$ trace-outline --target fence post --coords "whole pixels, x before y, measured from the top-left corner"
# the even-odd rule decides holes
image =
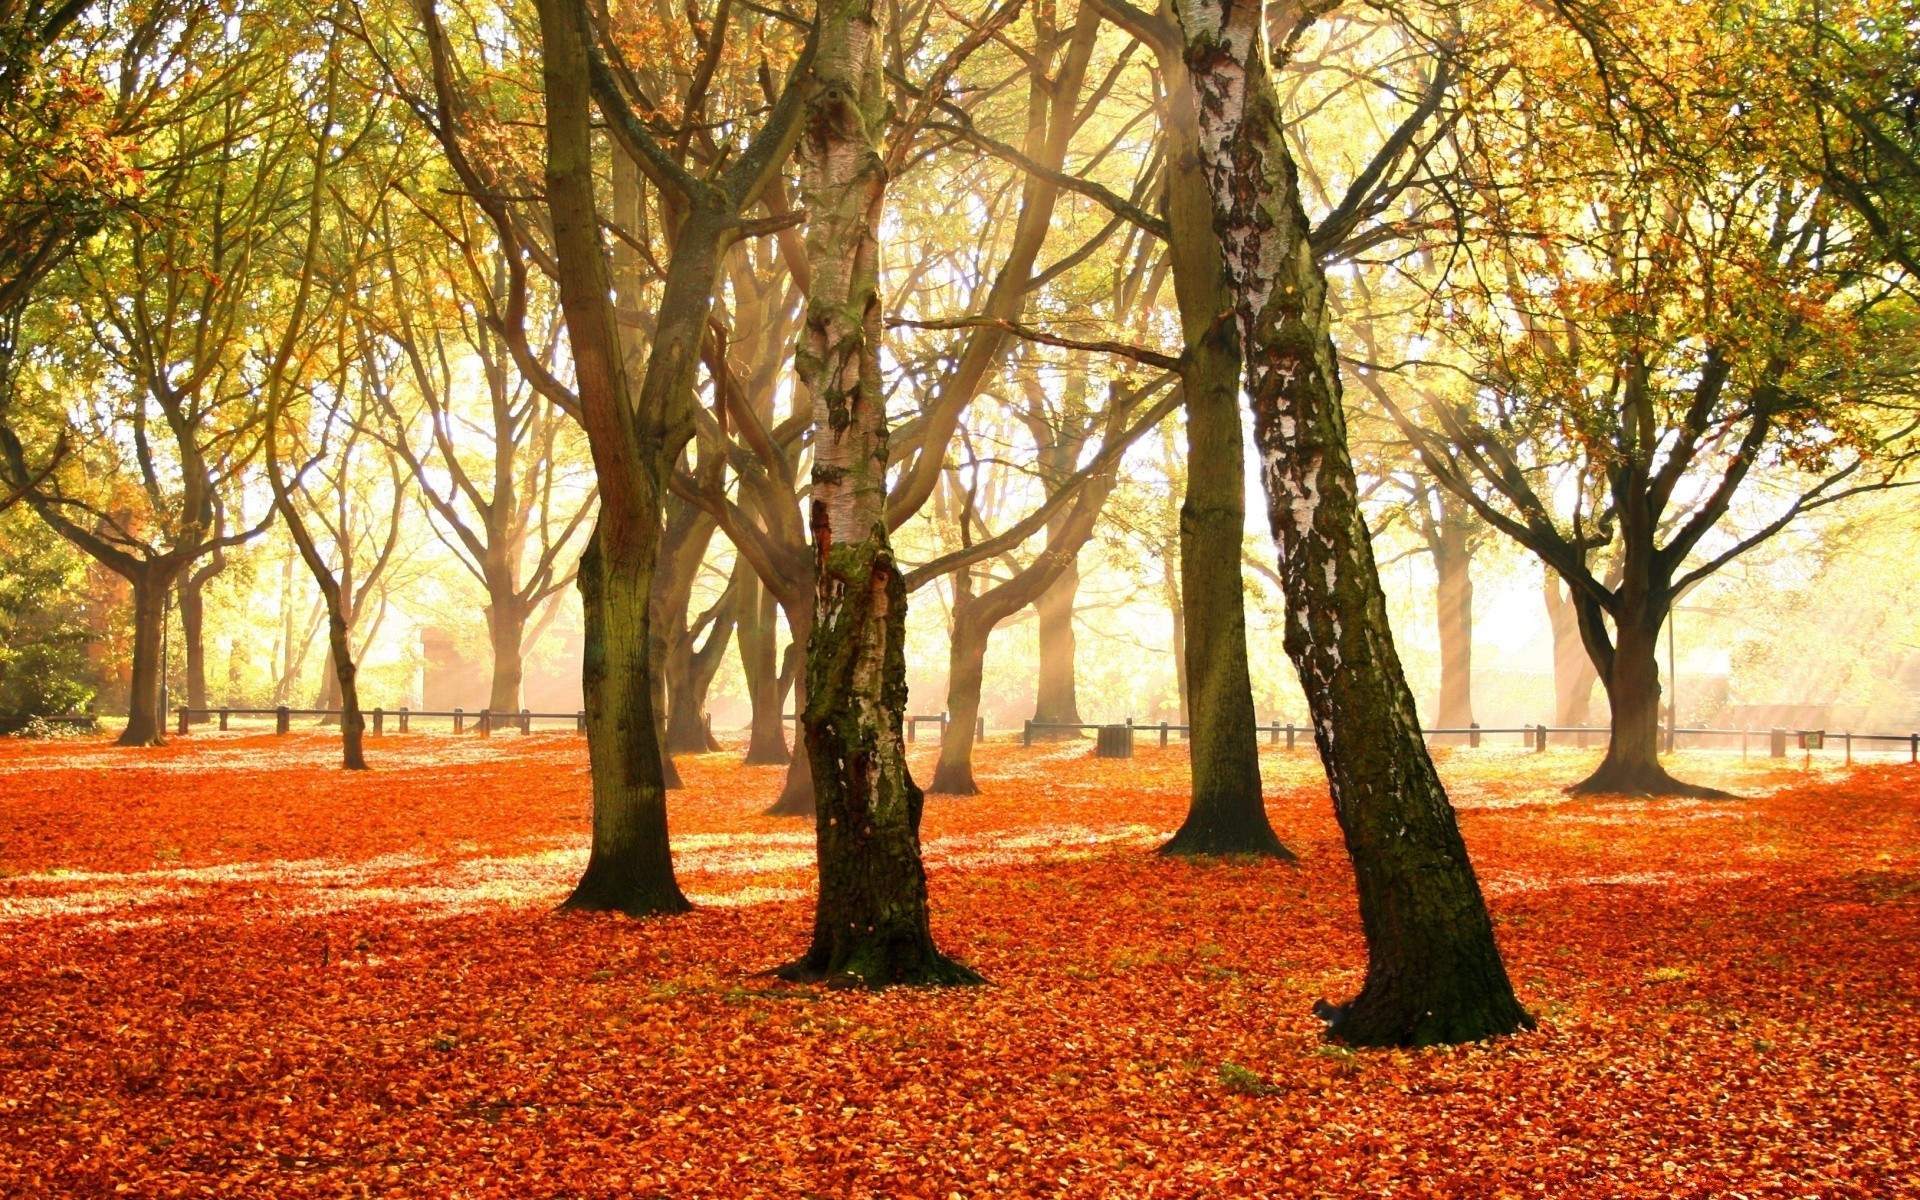
[[[976,741],[983,742],[986,740],[986,727],[984,716],[979,716],[976,720]]]
[[[1285,729],[1286,735],[1285,745],[1288,750],[1294,750],[1296,742],[1296,729],[1294,723],[1288,722]]]
[[[409,709],[405,707],[401,707],[398,711],[398,731],[403,734],[408,732],[409,728]]]
[[[1479,748],[1481,743],[1480,724],[1476,721],[1470,722],[1469,733],[1469,748]]]
[[[529,709],[524,708],[521,710],[519,722],[520,732],[524,735],[530,734],[531,730],[531,715]]]
[[[911,744],[916,741],[917,731],[917,721],[910,713],[905,717],[906,733],[906,741]]]
[[[1920,733],[1914,733],[1910,735],[1910,762],[1920,763]]]
[[[1769,744],[1770,758],[1784,758],[1786,754],[1787,731],[1783,728],[1775,728],[1769,730]]]
[[[1851,735],[1850,731],[1843,731],[1843,744],[1845,752],[1845,764],[1850,766],[1852,762],[1851,741]]]
[[[491,708],[483,708],[479,713],[478,731],[481,737],[489,737],[492,731],[493,715]]]
[[[1748,731],[1744,726],[1741,731],[1741,748],[1743,762],[1748,758],[1749,740]]]
[[[218,717],[218,727],[220,731],[224,732],[228,731],[229,725],[229,711],[223,707],[219,712]]]
[[[1536,725],[1535,730],[1535,739],[1534,751],[1537,753],[1546,751],[1547,741],[1547,728],[1543,725]]]
[[[587,729],[587,722],[585,710],[578,710],[576,717],[576,733],[585,734]]]
[[[384,733],[384,721],[385,709],[377,707],[373,711],[373,732],[376,736]]]
[[[464,732],[464,710],[460,707],[456,706],[453,710],[454,732],[459,734]]]
[[[283,705],[276,707],[276,735],[284,735],[290,733],[290,710],[288,706]]]
[[[1032,719],[1023,719],[1023,747],[1031,748],[1032,743]]]

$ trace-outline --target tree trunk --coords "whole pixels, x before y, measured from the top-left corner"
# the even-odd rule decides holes
[[[744,586],[751,578],[751,568],[744,562],[738,562],[727,591],[718,601],[705,641],[695,648],[691,631],[679,641],[686,648],[669,677],[672,685],[667,734],[670,753],[709,753],[722,749],[711,733],[706,712],[709,691],[733,634],[737,610],[741,605]]]
[[[805,955],[779,970],[783,977],[864,986],[977,982],[977,974],[942,955],[933,942],[918,836],[923,797],[908,772],[901,731],[907,692],[904,654],[906,591],[885,530],[887,413],[880,367],[881,303],[878,286],[878,233],[888,181],[875,141],[887,108],[880,64],[883,41],[869,0],[822,0],[816,15],[817,58],[803,82],[806,110],[799,154],[811,285],[795,369],[814,404],[814,460],[811,500],[816,562],[815,620],[808,644],[804,729],[815,792],[819,890],[813,939]]]
[[[962,594],[957,592],[950,646],[950,663],[947,702],[948,721],[943,732],[939,759],[928,793],[971,797],[979,792],[970,768],[983,682],[984,662],[993,625],[975,620]]]
[[[1264,805],[1247,648],[1241,556],[1245,517],[1244,454],[1239,402],[1242,359],[1238,329],[1218,316],[1231,308],[1213,224],[1212,202],[1199,161],[1199,132],[1191,82],[1170,53],[1169,151],[1175,158],[1166,198],[1175,284],[1188,350],[1181,377],[1187,415],[1188,462],[1186,495],[1180,511],[1180,607],[1176,617],[1176,655],[1183,663],[1193,793],[1185,822],[1160,852],[1175,855],[1253,854],[1292,859],[1271,827]]]
[[[1473,723],[1471,696],[1473,619],[1472,606],[1471,549],[1468,543],[1468,532],[1456,522],[1444,518],[1439,522],[1431,549],[1437,579],[1436,602],[1441,664],[1439,699],[1435,720],[1436,727],[1466,729]]]
[[[1415,1045],[1462,1042],[1515,1031],[1534,1023],[1514,997],[1455,817],[1423,743],[1414,702],[1395,652],[1348,449],[1324,275],[1315,255],[1271,75],[1264,5],[1239,0],[1180,0],[1176,5],[1199,106],[1204,165],[1246,357],[1270,519],[1287,601],[1285,644],[1305,690],[1337,817],[1355,871],[1361,919],[1370,957],[1360,995],[1344,1006],[1316,1005],[1332,1036],[1363,1045]]]
[[[1563,583],[1550,566],[1544,569],[1544,597],[1552,631],[1555,690],[1555,723],[1563,727],[1588,725],[1590,721],[1592,690],[1599,678],[1580,636],[1578,617],[1572,600],[1563,593]]]
[[[357,668],[350,645],[350,624],[337,588],[329,587],[323,582],[323,591],[327,596],[330,657],[338,690],[343,751],[343,768],[347,770],[367,770],[363,742],[365,722],[360,709],[357,688]]]
[[[1661,600],[1655,590],[1623,587],[1621,610],[1615,622],[1615,635],[1609,647],[1598,604],[1576,597],[1583,639],[1591,654],[1600,645],[1592,660],[1607,667],[1602,676],[1611,715],[1611,729],[1606,757],[1590,777],[1566,789],[1571,794],[1609,794],[1727,798],[1726,791],[1678,781],[1659,763],[1662,688],[1658,660],[1659,632],[1670,614],[1670,602]]]
[[[582,676],[593,796],[592,845],[587,870],[564,905],[569,908],[643,915],[684,911],[690,908],[675,879],[669,847],[665,783],[659,773],[660,755],[649,674],[635,666],[646,662],[653,547],[607,547],[604,522],[598,524],[581,558],[577,578],[582,597],[584,621]]]
[[[189,571],[181,576],[177,600],[180,617],[186,676],[186,707],[193,712],[189,720],[194,723],[204,723],[208,718],[203,711],[209,708],[204,629],[204,577],[193,571]]]
[[[1034,722],[1079,725],[1082,721],[1077,703],[1075,612],[1079,575],[1077,560],[1063,570],[1059,578],[1035,603],[1039,660]],[[1035,732],[1035,736],[1043,740],[1080,737],[1078,730],[1045,730]]]
[[[692,392],[723,253],[738,216],[707,194],[692,195],[675,234],[644,379],[636,397],[629,387],[611,295],[612,282],[594,199],[594,150],[589,99],[590,67],[586,5],[570,0],[539,0],[546,106],[546,204],[558,261],[557,281],[573,359],[580,414],[595,466],[601,507],[592,545],[582,559],[580,579],[587,617],[583,673],[594,806],[590,863],[566,906],[640,914],[681,911],[689,906],[673,878],[665,809],[665,784],[652,669],[651,590],[658,565],[666,485],[693,431]]]
[[[750,738],[744,762],[749,765],[787,764],[790,760],[782,711],[783,700],[778,659],[776,598],[756,577],[745,582],[750,591],[742,603],[742,616],[738,634],[740,656],[751,708]]]
[[[802,744],[790,758],[781,793],[763,814],[773,816],[816,817],[817,811],[812,758],[805,750],[803,728],[795,735]],[[795,658],[791,687],[793,710],[804,717],[809,687],[807,649],[810,645],[813,627],[813,603],[785,609],[794,639],[788,650]]]
[[[488,707],[495,713],[515,713],[522,707],[526,611],[515,597],[496,596],[486,607],[485,614],[488,628],[491,663],[491,676]]]
[[[134,624],[131,679],[128,697],[128,722],[116,744],[123,746],[157,746],[165,743],[166,718],[160,693],[162,665],[162,634],[166,613],[166,600],[171,578],[148,566],[131,577]]]

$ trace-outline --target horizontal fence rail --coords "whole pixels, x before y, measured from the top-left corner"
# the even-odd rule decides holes
[[[1770,758],[1786,757],[1790,746],[1808,753],[1835,748],[1827,743],[1837,740],[1847,762],[1851,762],[1855,742],[1884,745],[1893,752],[1906,748],[1910,762],[1920,763],[1920,732],[1886,733],[1775,728],[1755,730],[1702,727],[1662,730],[1668,752],[1675,748],[1680,738],[1738,741],[1743,757],[1748,754],[1754,739],[1764,737]],[[534,721],[567,721],[576,733],[586,732],[586,711],[560,712],[413,709],[362,709],[369,733],[385,734],[387,718],[393,718],[398,732],[410,732],[413,719],[450,721],[454,733],[465,733],[470,725],[482,737],[500,729],[531,733]],[[1469,747],[1480,747],[1485,737],[1518,736],[1534,752],[1546,751],[1550,737],[1572,735],[1582,747],[1592,738],[1608,736],[1608,726],[1485,726],[1475,723],[1465,727],[1440,727],[1421,730],[1424,737],[1463,738]],[[1191,725],[1167,722],[1139,723],[1130,718],[1122,722],[1023,722],[1022,744],[1031,747],[1037,734],[1053,731],[1076,734],[1121,729],[1120,742],[1107,733],[1102,746],[1124,744],[1128,755],[1138,734],[1157,734],[1160,746],[1168,746],[1173,735],[1190,738]],[[292,718],[340,718],[341,709],[270,707],[175,708],[177,733],[187,735],[196,722],[215,722],[225,732],[232,717],[273,717],[277,734],[290,733]],[[1296,749],[1303,734],[1311,735],[1310,725],[1276,721],[1254,727],[1272,744]],[[914,742],[921,724],[937,725],[943,739],[953,721],[949,713],[904,715],[903,725],[907,741]],[[97,715],[85,713],[41,717],[44,723],[98,727]],[[988,733],[984,716],[975,720],[974,740],[985,741]],[[784,713],[781,719],[799,725],[799,713]]]
[[[1908,749],[1910,762],[1920,763],[1920,733],[1873,733],[1780,728],[1760,729],[1683,728],[1662,730],[1668,752],[1674,749],[1679,738],[1738,740],[1743,757],[1749,752],[1751,740],[1765,736],[1770,757],[1786,757],[1789,745],[1804,751],[1831,749],[1827,741],[1838,741],[1847,761],[1851,762],[1854,742],[1889,743],[1889,750]],[[1537,752],[1544,752],[1552,735],[1574,735],[1584,747],[1590,738],[1609,736],[1608,726],[1551,726],[1542,724],[1496,727],[1474,723],[1466,727],[1438,727],[1421,730],[1424,737],[1463,737],[1469,747],[1481,747],[1483,736],[1520,735],[1524,745]],[[1192,726],[1168,722],[1138,723],[1129,717],[1125,722],[1024,722],[1022,744],[1031,747],[1037,732],[1052,731],[1082,732],[1124,728],[1129,752],[1134,736],[1158,734],[1159,745],[1166,747],[1174,734],[1189,738]],[[1256,733],[1267,733],[1269,743],[1295,749],[1302,734],[1311,736],[1311,726],[1277,721],[1256,726]]]

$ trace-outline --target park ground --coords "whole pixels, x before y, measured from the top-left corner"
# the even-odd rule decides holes
[[[389,736],[369,741],[375,772],[341,774],[332,736],[196,733],[157,750],[118,750],[100,741],[0,742],[0,1196],[785,1197],[1013,1196],[1884,1197],[1920,1194],[1920,768],[1683,752],[1676,773],[1733,790],[1729,801],[1570,800],[1557,790],[1593,764],[1595,751],[1438,750],[1517,987],[1540,1030],[1485,1046],[1359,1053],[1323,1042],[1310,1005],[1354,991],[1365,964],[1349,870],[1312,754],[1264,749],[1271,818],[1301,863],[1164,861],[1151,853],[1185,808],[1186,754],[1148,744],[1133,761],[1094,761],[1086,743],[981,746],[979,798],[929,798],[923,830],[938,941],[992,981],[980,989],[870,994],[788,987],[759,974],[803,949],[811,917],[811,826],[760,816],[781,775],[722,753],[681,759],[687,786],[671,798],[677,869],[697,911],[662,921],[554,913],[585,859],[589,806],[583,744],[574,734]]]

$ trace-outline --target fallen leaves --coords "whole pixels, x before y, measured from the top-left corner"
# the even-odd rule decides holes
[[[1165,861],[1145,852],[1180,820],[1186,763],[1179,747],[1096,763],[1082,746],[983,746],[979,799],[930,799],[925,824],[938,939],[993,981],[987,989],[871,995],[786,987],[756,974],[802,947],[810,917],[811,862],[803,825],[759,816],[779,777],[714,754],[681,761],[689,786],[671,801],[679,871],[703,908],[663,922],[551,914],[583,857],[586,801],[577,739],[455,739],[420,736],[377,743],[374,775],[333,772],[324,738],[189,740],[152,757],[82,746],[0,756],[0,1038],[0,1194],[557,1196],[1398,1195],[1890,1196],[1911,1190],[1919,1136],[1920,773],[1901,766],[1819,774],[1699,756],[1681,766],[1748,797],[1705,806],[1564,799],[1552,785],[1579,774],[1577,755],[1442,754],[1520,994],[1542,1019],[1542,1032],[1482,1047],[1358,1054],[1320,1042],[1310,1003],[1351,994],[1364,963],[1349,875],[1310,754],[1268,752],[1270,812],[1302,864]]]

